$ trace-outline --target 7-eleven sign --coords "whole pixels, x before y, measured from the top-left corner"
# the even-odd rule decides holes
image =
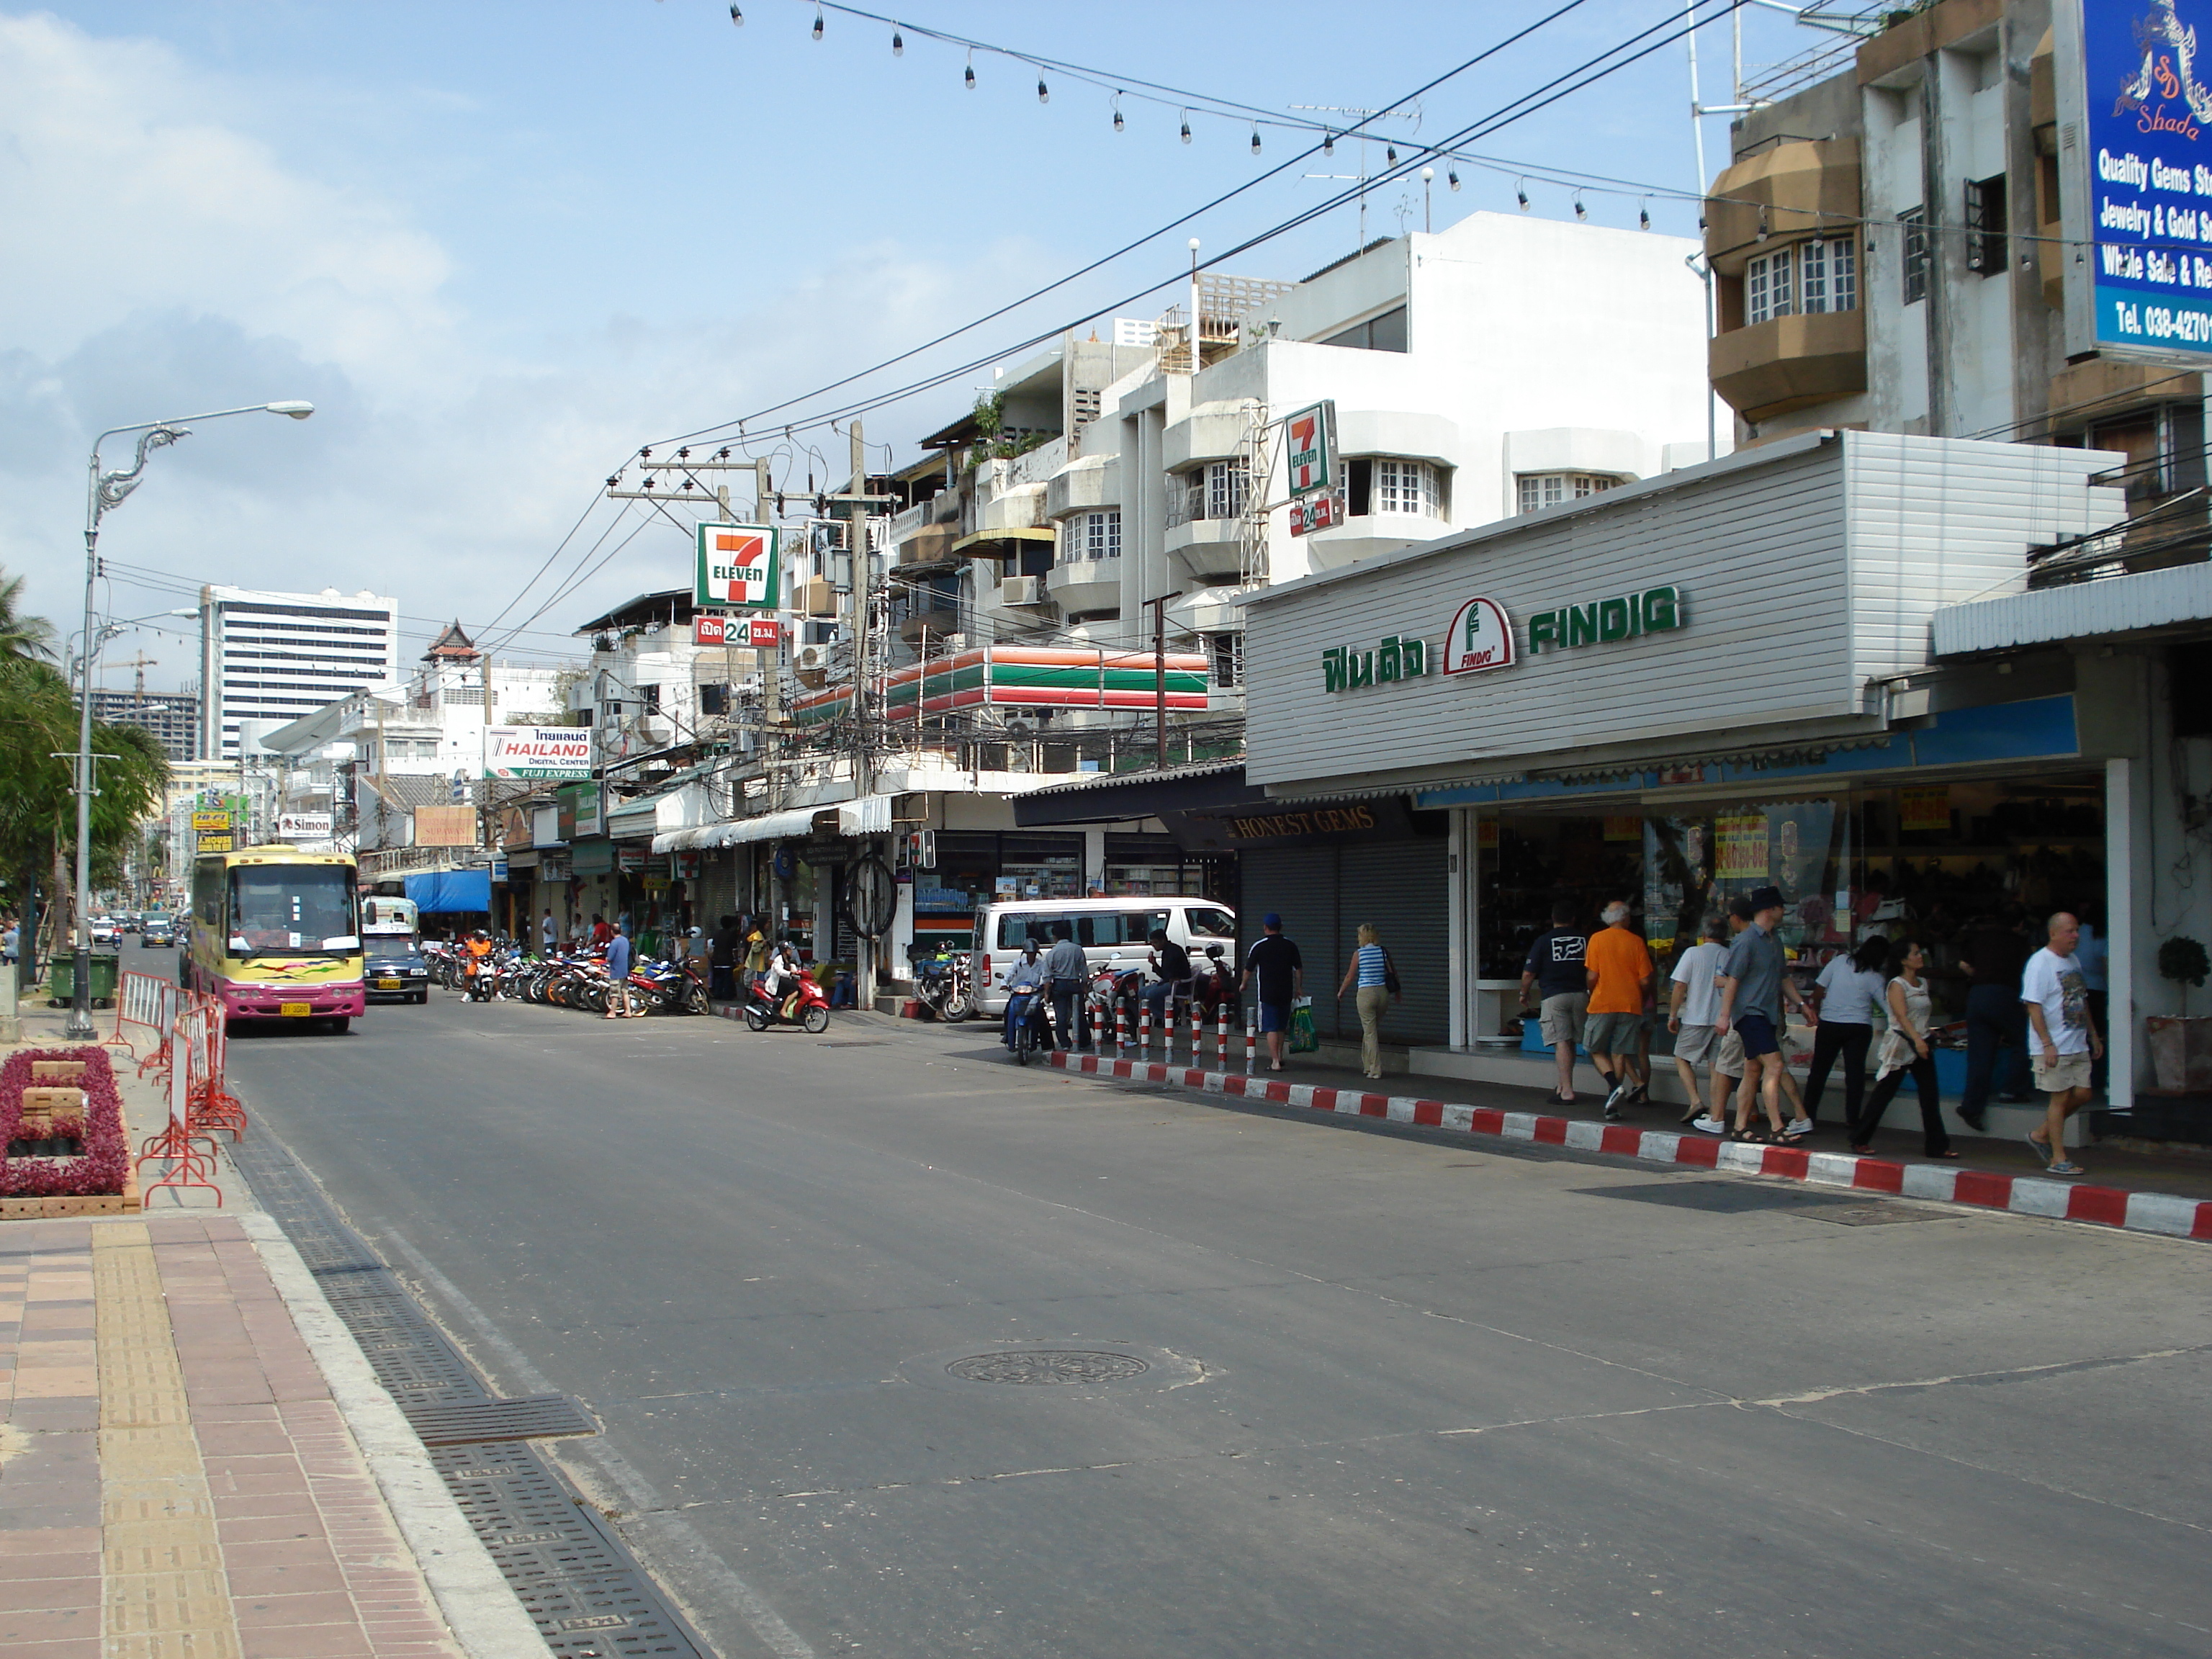
[[[701,609],[775,608],[779,602],[778,532],[770,526],[702,522],[697,527],[697,557],[695,603]]]
[[[1290,493],[1293,498],[1334,487],[1336,482],[1334,471],[1334,407],[1331,399],[1290,415],[1285,422],[1285,453]]]

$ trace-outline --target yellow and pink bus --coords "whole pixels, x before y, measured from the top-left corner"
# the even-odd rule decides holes
[[[228,1019],[294,1022],[341,1033],[366,1006],[356,860],[348,854],[307,854],[278,844],[200,856],[195,868],[179,974],[183,987],[219,997]]]

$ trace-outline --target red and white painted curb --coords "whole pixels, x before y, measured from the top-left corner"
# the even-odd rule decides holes
[[[1718,1169],[2202,1240],[2212,1240],[2212,1201],[2043,1178],[2014,1176],[1937,1164],[1906,1164],[1875,1157],[1729,1142],[1714,1137],[1273,1080],[1258,1077],[1060,1051],[1049,1055],[1049,1064],[1074,1073],[1153,1083],[1316,1110],[1623,1156],[1650,1163]]]

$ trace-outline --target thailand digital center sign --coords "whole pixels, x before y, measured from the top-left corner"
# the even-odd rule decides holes
[[[2083,0],[2081,40],[2094,338],[2098,346],[2161,354],[2212,357],[2212,64],[2200,60],[2191,13],[2212,16],[2212,0]]]

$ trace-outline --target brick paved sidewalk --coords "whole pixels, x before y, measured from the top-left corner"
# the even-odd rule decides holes
[[[26,1659],[456,1659],[462,1655],[319,1369],[254,1247],[236,1220],[214,1214],[0,1223],[0,1654]]]

